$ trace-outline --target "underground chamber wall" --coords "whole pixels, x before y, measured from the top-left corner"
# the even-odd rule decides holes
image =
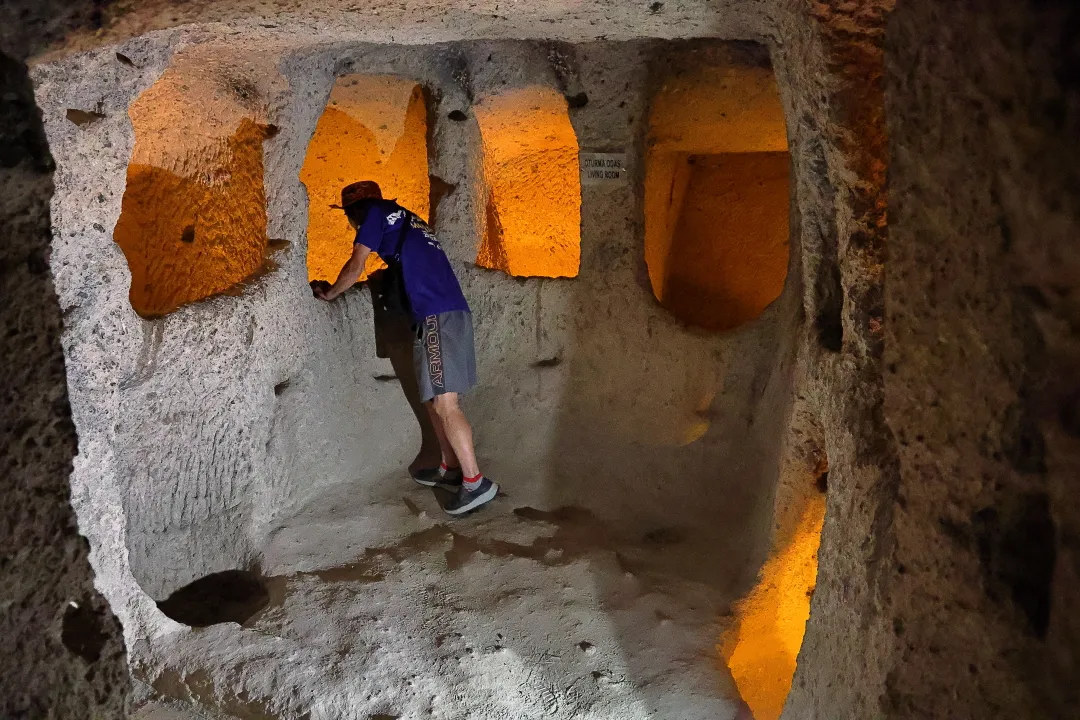
[[[720,65],[675,63],[651,98],[645,163],[645,257],[652,289],[661,306],[686,324],[715,332],[734,330],[758,318],[770,304],[782,303],[791,257],[792,170],[784,111],[772,68],[762,59],[757,65],[733,67]],[[717,642],[717,653],[757,720],[774,720],[780,716],[793,679],[817,579],[817,556],[825,510],[824,490],[813,484],[827,473],[819,468],[798,469],[798,462],[782,469],[775,511],[771,547],[751,586],[732,607],[732,617]],[[788,302],[777,310],[782,315],[793,303]],[[783,429],[791,419],[776,417]]]
[[[924,15],[920,18],[917,11],[913,13],[909,12],[907,19],[912,24],[910,36],[916,40],[922,40],[922,45],[912,39],[899,45],[901,51],[895,53],[899,58],[893,57],[897,67],[895,71],[889,70],[894,75],[887,81],[902,87],[913,95],[917,95],[923,99],[929,98],[927,107],[925,101],[921,107],[917,102],[907,103],[907,111],[911,114],[910,124],[923,131],[922,135],[927,136],[927,147],[930,151],[927,157],[933,157],[933,140],[941,141],[941,133],[935,133],[936,127],[931,120],[930,128],[927,132],[925,123],[919,124],[928,117],[934,118],[941,113],[934,113],[941,110],[942,103],[940,97],[931,92],[934,88],[942,85],[941,78],[933,77],[923,80],[927,74],[934,75],[934,68],[923,68],[921,73],[915,71],[913,80],[910,63],[904,63],[908,58],[903,57],[905,51],[909,49],[913,57],[917,54],[915,49],[926,46],[927,35],[926,30],[927,24],[919,21],[928,20],[933,27],[931,35],[935,32],[942,36],[942,41],[947,46],[951,40],[954,44],[958,41],[962,42],[967,39],[966,47],[977,47],[981,45],[985,48],[988,44],[979,40],[985,40],[978,31],[966,35],[962,34],[949,37],[949,29],[953,24],[947,21],[956,19],[942,16],[939,11],[940,7],[936,8],[930,3],[923,3],[915,6],[926,9]],[[933,683],[921,683],[917,673],[920,666],[925,674],[923,679],[930,678],[934,671],[944,666],[931,662],[926,664],[915,662],[906,664],[913,669],[906,671],[912,682],[911,689],[911,701],[916,702],[923,702],[927,704],[922,707],[938,702],[944,703],[949,701],[937,699],[948,697],[954,703],[958,705],[972,698],[976,693],[969,694],[970,690],[975,688],[969,688],[966,684],[958,689],[952,687],[952,692],[948,692],[948,688],[942,688],[938,685]],[[849,54],[845,51],[849,50],[860,51],[873,46],[875,38],[869,37],[862,27],[845,28],[826,39],[821,43],[825,48],[825,52],[838,49],[840,52],[833,52],[832,58],[840,57],[850,59],[850,65],[842,69],[828,68],[830,72],[844,73],[851,74],[859,71],[858,67],[862,64],[862,55],[854,53]],[[845,691],[838,688],[842,683],[844,664],[844,657],[837,657],[835,662],[822,662],[821,665],[839,668],[835,677],[840,677],[841,683],[828,682],[831,678],[827,675],[807,678],[807,694],[816,693],[819,698],[818,702],[823,704],[835,699],[846,700]],[[845,624],[852,628],[853,637],[864,634],[866,629],[865,625],[877,620],[877,615],[859,617],[860,608],[858,607],[862,600],[858,587],[860,578],[855,577],[854,588],[854,598],[846,592],[848,580],[853,576],[849,575],[841,579],[845,591],[843,599],[847,601],[854,607],[853,612],[847,617],[852,617],[856,620],[866,620],[866,622],[851,622]],[[824,88],[821,96],[825,102],[834,101],[831,109],[839,109],[841,115],[851,107],[844,107],[851,101],[845,99],[842,95],[855,96],[857,103],[864,98],[857,93],[849,93],[850,82],[849,78],[840,78],[834,87]],[[828,130],[838,129],[840,131],[831,137],[838,135],[852,137],[858,137],[858,133],[862,128],[858,127],[858,121],[853,122],[847,119],[828,119],[819,107],[817,113],[811,112],[817,117],[811,117],[809,122],[815,122],[822,119]],[[986,673],[977,680],[973,679],[968,681],[973,684],[977,682],[983,684],[984,688],[993,685],[999,685],[1001,694],[1010,693],[1014,687],[1013,678],[1003,673],[995,675]],[[840,212],[842,216],[847,200],[843,198],[851,184],[856,184],[862,181],[867,173],[859,167],[859,163],[851,163],[850,167],[855,169],[855,178],[845,178],[839,193]],[[983,653],[992,660],[996,647],[1008,647],[1008,642],[1012,637],[1006,638],[1006,642],[999,642],[997,638],[992,638],[988,640],[984,637],[985,642],[980,643],[980,647],[984,648]],[[804,59],[799,52],[805,47],[798,42],[798,37],[793,38],[786,36],[782,30],[779,34],[781,44],[786,44],[792,48],[791,55],[800,60]],[[844,536],[833,545],[844,550],[857,547],[862,538],[856,536],[853,540],[849,536]],[[1005,78],[1005,82],[1000,82],[992,89],[997,91],[999,95],[1007,96],[1014,88],[1007,87],[1008,73],[1001,76]],[[965,123],[963,117],[956,122],[966,130],[968,126],[973,127],[977,126],[978,117],[973,117],[982,109],[978,107],[971,109],[972,123]],[[816,55],[820,54],[820,50],[813,49],[806,53],[809,67],[809,73],[813,74],[816,69],[815,65]],[[1021,187],[1038,188],[1038,178],[1026,178],[1022,177],[1015,184]],[[842,608],[837,611],[832,611],[827,606],[823,619],[827,623],[831,618],[838,617],[842,620],[845,616]],[[952,147],[962,147],[966,145],[972,145],[970,135],[966,136],[961,132],[956,133],[958,141]],[[861,348],[858,344],[863,338],[858,327],[852,327],[852,345],[857,349]],[[852,643],[847,645],[854,658],[856,664],[865,658],[859,658],[859,643]],[[976,73],[972,75],[981,85],[985,85],[987,77],[994,77],[994,73]],[[821,30],[814,28],[814,23],[806,22],[808,27],[807,36],[814,39],[809,42],[817,39],[815,34]],[[920,548],[930,547],[928,552],[936,553],[937,549],[935,543],[920,543],[916,542],[912,544]],[[867,446],[862,444],[863,438],[856,437],[852,443],[860,454]],[[981,618],[974,617],[969,623],[953,623],[957,625],[966,625],[974,627],[982,626]],[[836,16],[842,21],[851,18],[861,25],[862,19],[838,12]],[[1016,228],[1021,224],[1010,222],[1017,219],[1018,214],[1006,212],[1006,219],[1011,223],[1011,227]],[[842,641],[844,632],[841,628],[834,628],[839,631],[835,636],[830,632],[833,628],[826,626],[826,633],[832,636],[833,641],[839,636]],[[1003,157],[1002,153],[995,154],[991,152],[985,164],[992,165],[994,160]],[[1002,146],[991,142],[978,142],[973,144],[983,148],[989,147],[993,148]],[[842,418],[841,413],[831,408],[825,411],[831,414],[830,420]],[[916,375],[926,369],[915,363],[910,365],[915,368],[907,371]],[[945,157],[944,163],[953,162],[953,157],[957,153],[938,153]],[[832,408],[838,408],[842,412],[851,408],[837,401]],[[971,173],[970,163],[956,162],[957,166],[967,169],[969,176]],[[848,306],[858,308],[863,307],[858,299],[852,299]],[[926,643],[932,652],[940,649],[940,643]],[[833,706],[837,713],[847,706],[842,702],[838,702]],[[960,69],[955,72],[964,75],[964,63],[951,63]],[[897,142],[906,143],[911,139],[898,132],[895,136],[902,138]],[[880,233],[871,234],[869,238],[870,242],[875,242],[881,238]],[[995,216],[994,208],[990,207],[991,212],[981,214],[991,218],[991,225]],[[841,228],[840,244],[846,244],[847,235]],[[948,613],[937,618],[943,618],[947,621],[955,617],[954,613]],[[984,24],[972,22],[965,25],[966,26],[981,28]],[[938,655],[942,658],[948,659],[950,647],[946,647],[946,652]],[[837,341],[829,343],[839,352],[841,343]],[[992,117],[991,128],[996,129],[1000,124]],[[1001,232],[1006,232],[1008,223],[1001,221]],[[1048,112],[1052,111],[1051,105],[1060,108],[1060,104],[1047,103]],[[928,244],[933,245],[934,233],[930,232],[926,236],[931,238]],[[939,208],[939,214],[948,213],[949,207]],[[1021,252],[1021,255],[1038,257],[1039,253],[1035,252],[1026,254]],[[948,682],[947,672],[943,681],[939,675],[937,681],[944,683]],[[864,689],[860,688],[851,692],[852,695],[862,693]],[[978,582],[968,584],[969,588],[978,588]],[[666,11],[675,9],[676,4],[669,4]],[[960,293],[955,293],[958,297],[958,303],[963,304],[962,301],[966,298],[959,297]],[[1038,75],[1038,73],[1022,73],[1025,77]],[[924,82],[927,92],[919,92],[923,87],[919,82]],[[875,688],[871,688],[864,693],[869,697]],[[915,621],[921,621],[925,619],[913,614]],[[839,381],[847,380],[850,376],[846,377],[840,374]],[[944,633],[946,640],[953,639],[949,633]],[[1006,100],[1001,100],[1002,110],[1005,110]],[[830,48],[829,43],[840,43],[839,49],[835,45]],[[948,198],[949,192],[939,194],[943,198]],[[853,358],[844,358],[844,364],[848,364]],[[968,483],[974,487],[979,487],[976,477],[976,482]],[[937,516],[927,514],[927,518],[931,521]],[[859,385],[853,383],[849,386],[859,390]],[[961,673],[967,673],[967,668],[960,667]],[[1009,52],[1001,52],[1000,56],[1007,57]],[[1016,692],[1013,697],[1019,696],[1023,697],[1023,693]],[[988,611],[986,616],[995,617],[997,616]],[[1038,201],[1030,204],[1038,209]],[[920,392],[911,392],[910,395],[919,396]],[[926,173],[925,162],[922,168],[924,176]],[[940,173],[941,177],[948,177],[948,173]],[[902,682],[906,672],[900,672]],[[963,307],[970,309],[971,301]],[[911,642],[917,644],[919,639],[911,639]],[[903,27],[898,21],[892,25]],[[851,523],[851,527],[855,528],[859,527],[855,523]],[[926,455],[925,444],[922,451],[924,456]],[[949,478],[953,476],[945,472],[945,477]],[[927,222],[925,227],[931,227],[932,223]],[[913,153],[917,165],[917,153]],[[936,448],[930,447],[931,455]],[[861,48],[856,43],[865,43]],[[950,201],[946,200],[941,201],[946,205]],[[990,663],[1000,668],[997,662]],[[944,453],[945,457],[950,457],[950,453]],[[852,413],[845,417],[851,417],[856,416]],[[665,13],[664,21],[669,22]],[[933,23],[936,19],[944,22]],[[900,146],[910,149],[907,144]],[[954,637],[959,638],[961,634],[957,633]],[[1049,90],[1050,95],[1057,90]],[[972,457],[977,457],[977,453],[972,453]],[[1061,123],[1059,122],[1056,127],[1060,129]],[[917,383],[910,386],[918,388]],[[1014,93],[1018,96],[1022,96],[1022,93]],[[1022,112],[1013,115],[1025,115]],[[77,318],[72,318],[73,322],[77,322]],[[927,485],[927,482],[923,482],[919,485]],[[660,3],[653,3],[659,8]],[[1031,191],[1038,195],[1038,190]],[[998,345],[1009,345],[1004,342]],[[989,52],[993,55],[993,47]],[[895,36],[891,42],[896,42]],[[964,343],[958,343],[963,348]],[[727,4],[734,8],[734,4]],[[901,178],[900,185],[902,181],[907,178]],[[832,327],[839,327],[835,323]],[[783,22],[782,15],[779,21]],[[965,143],[961,141],[966,140],[970,141]],[[929,44],[934,47],[934,42]],[[1023,62],[1016,65],[1022,66]],[[917,135],[916,142],[920,139]],[[910,3],[907,7],[913,7]],[[820,22],[821,18],[815,18]],[[950,115],[946,111],[945,116]],[[1019,276],[1023,273],[1015,273]],[[894,287],[899,283],[893,283]],[[1029,295],[1035,294],[1029,291]],[[837,317],[841,314],[837,311]],[[913,624],[909,622],[909,628]],[[877,700],[874,696],[871,700]],[[895,714],[897,710],[891,710]],[[982,611],[981,607],[976,610]],[[1022,122],[1018,120],[1017,125]],[[983,667],[989,669],[988,665]],[[833,148],[829,148],[832,153]],[[1024,182],[1025,178],[1029,182]],[[839,286],[839,281],[835,284]],[[893,298],[889,298],[892,303]],[[961,15],[960,20],[964,19]],[[913,87],[912,82],[916,83]],[[929,112],[926,111],[929,106]],[[1046,216],[1052,216],[1052,213]],[[1017,129],[1025,129],[1021,127]]]
[[[603,508],[606,522],[617,526],[623,514],[634,517],[631,532],[662,539],[688,537],[680,530],[662,531],[683,524],[698,528],[723,494],[703,481],[728,464],[716,460],[726,452],[727,418],[709,408],[717,397],[716,367],[724,339],[691,333],[658,308],[636,279],[642,251],[641,188],[628,183],[604,198],[603,213],[594,188],[585,193],[593,202],[584,205],[578,178],[578,133],[594,139],[602,133],[612,135],[632,153],[637,153],[642,125],[613,128],[601,111],[603,95],[591,84],[588,89],[595,105],[569,111],[564,97],[555,89],[512,91],[482,97],[469,109],[476,114],[474,156],[483,158],[482,173],[470,174],[472,167],[449,168],[441,153],[431,153],[442,165],[436,172],[463,189],[447,199],[444,210],[460,209],[472,178],[492,204],[476,215],[496,216],[503,230],[493,236],[467,220],[453,226],[455,214],[447,211],[438,229],[478,315],[478,328],[499,340],[479,347],[482,361],[506,374],[493,373],[474,398],[480,437],[493,437],[499,430],[491,426],[506,423],[516,434],[526,422],[540,440],[521,450],[522,457],[505,458],[502,465],[537,474],[531,497],[518,502],[586,505],[606,496],[603,483],[624,484],[622,462],[633,467],[634,484],[667,471],[702,480],[702,487],[676,490],[678,509],[690,508],[692,516],[678,517],[675,503],[659,512],[638,498],[626,498],[615,512]],[[331,448],[322,464],[294,474],[313,484],[339,479],[357,483],[355,496],[364,497],[374,489],[373,453],[337,449],[338,430],[313,422],[319,412],[333,418],[388,417],[395,432],[408,424],[397,422],[406,411],[395,386],[373,380],[365,365],[367,344],[355,339],[369,337],[369,317],[356,306],[357,292],[335,306],[290,307],[304,329],[292,336],[331,360],[324,362],[303,360],[286,368],[277,358],[295,351],[285,346],[249,351],[266,355],[246,363],[253,369],[255,392],[276,397],[270,421],[284,434],[305,435],[296,444]],[[430,116],[416,85],[431,83],[431,77],[420,75],[371,80],[374,89],[363,92],[368,100],[384,91],[388,99],[345,119],[338,87],[364,87],[364,81],[350,76],[339,78],[321,120],[314,122],[319,108],[309,108],[313,134],[301,175],[310,200],[308,222],[309,254],[306,272],[310,278],[319,237],[316,210],[341,220],[340,211],[329,210],[342,184],[358,179],[349,165],[333,169],[332,163],[359,155],[371,161],[359,173],[375,172],[398,161],[395,156],[407,147],[408,182],[396,186],[393,173],[382,178],[385,194],[425,213],[429,129],[419,121]],[[272,442],[264,445],[262,409],[253,413],[241,398],[242,420],[235,425],[250,436],[254,463],[282,464]],[[538,277],[534,280],[507,278],[502,274],[471,270],[477,247],[495,241],[504,260],[490,266],[512,275]],[[594,377],[601,366],[610,377],[632,376],[641,389],[637,402],[618,405],[626,397],[625,386],[608,388],[609,378]],[[177,574],[151,590],[157,600],[169,596],[190,579]],[[769,373],[770,359],[754,358],[730,377],[741,384],[753,365],[755,373]],[[727,473],[756,487],[760,470],[745,463]],[[599,448],[579,450],[583,433],[574,432],[579,423],[601,438]],[[326,230],[325,237],[349,248],[352,231],[347,227]],[[221,447],[212,427],[192,437],[194,445]],[[355,134],[367,154],[342,151],[341,137]],[[514,128],[514,119],[539,117],[554,130],[531,133],[541,123]],[[202,308],[232,310],[250,300],[227,298]],[[548,265],[539,269],[517,265],[513,258],[538,256]],[[511,398],[525,418],[518,424],[504,422],[511,414],[504,398]],[[186,421],[219,423],[218,406]],[[451,118],[439,132],[474,129],[472,124]],[[672,433],[670,418],[688,421],[696,431]],[[582,262],[580,236],[588,236],[593,265]],[[538,279],[549,274],[578,276],[573,282],[557,282]],[[211,565],[195,575],[203,578],[208,570],[245,566],[235,562]],[[599,388],[575,388],[574,375],[584,376]],[[200,379],[213,375],[208,365],[198,365],[192,374]],[[250,496],[265,495],[265,488],[255,485],[239,490]],[[235,396],[253,397],[247,384],[237,382]],[[246,317],[237,320],[244,324],[238,347],[251,337]],[[171,553],[167,539],[154,548],[154,557]],[[538,223],[543,231],[538,236],[516,231]],[[361,431],[348,428],[339,434],[354,443]],[[566,474],[566,480],[543,474],[549,465]],[[610,327],[606,319],[617,315],[627,320],[621,327]],[[552,249],[555,262],[535,251],[538,246]],[[282,120],[283,138],[297,134]],[[505,392],[505,397],[492,400],[491,387]],[[333,332],[345,337],[339,345],[328,339]],[[303,283],[293,274],[287,280],[293,288]],[[385,395],[393,395],[394,406],[381,405]],[[506,106],[499,99],[526,97]],[[276,313],[279,296],[268,297]],[[327,280],[338,271],[330,261]],[[322,162],[322,170],[312,170],[314,159]],[[700,152],[708,159],[724,153]],[[512,475],[511,470],[495,469],[499,475]],[[296,236],[303,232],[303,223],[296,223]],[[759,445],[770,446],[772,438],[763,438]],[[256,338],[263,330],[252,321]],[[585,483],[571,482],[570,478],[589,478]],[[614,357],[612,346],[626,349]],[[344,363],[330,357],[343,352]],[[643,102],[627,112],[641,112]],[[221,464],[214,457],[205,468]],[[599,259],[596,248],[603,248],[606,254]],[[152,382],[145,389],[163,390]],[[549,462],[556,453],[565,459]],[[391,64],[377,64],[381,72]],[[296,192],[302,203],[303,187]],[[137,393],[124,389],[134,400]]]

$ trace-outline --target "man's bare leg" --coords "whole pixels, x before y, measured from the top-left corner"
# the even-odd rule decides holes
[[[498,484],[481,475],[476,461],[471,427],[458,405],[457,393],[446,393],[435,397],[431,404],[447,441],[460,461],[462,470],[461,484],[454,498],[443,505],[444,511],[453,516],[465,514],[493,500],[499,492]]]
[[[460,463],[457,455],[447,436],[442,420],[436,410],[432,401],[424,403],[424,404],[431,421],[441,452],[441,459],[443,464],[448,468],[460,468]]]
[[[419,471],[435,468],[440,460],[445,458],[444,442],[438,435],[434,415],[427,404],[421,403],[413,362],[413,347],[411,341],[404,343],[387,339],[386,344],[387,353],[404,394],[416,418],[421,431],[421,448],[408,468],[411,476]]]
[[[447,393],[436,396],[430,403],[433,409],[442,433],[460,464],[464,477],[468,478],[477,477],[480,473],[474,452],[472,428],[459,406],[457,393]]]

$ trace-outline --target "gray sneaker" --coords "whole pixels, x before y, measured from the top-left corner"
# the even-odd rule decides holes
[[[457,496],[442,508],[450,515],[460,515],[478,508],[495,498],[499,490],[499,486],[484,476],[475,490],[468,490],[463,483],[459,487]]]
[[[458,491],[462,486],[462,472],[460,468],[450,468],[445,471],[440,466],[435,468],[427,468],[418,470],[412,473],[412,478],[419,484],[426,487],[436,487],[454,492]]]

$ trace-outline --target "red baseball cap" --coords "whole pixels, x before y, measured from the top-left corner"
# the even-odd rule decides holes
[[[382,199],[382,193],[378,184],[373,181],[360,181],[345,186],[341,191],[341,205],[331,204],[331,208],[343,209],[356,202],[367,199]]]

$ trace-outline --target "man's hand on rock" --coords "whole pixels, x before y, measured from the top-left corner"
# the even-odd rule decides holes
[[[314,280],[309,283],[315,298],[325,301],[329,301],[333,299],[328,296],[328,294],[332,287],[330,283],[324,280]]]

